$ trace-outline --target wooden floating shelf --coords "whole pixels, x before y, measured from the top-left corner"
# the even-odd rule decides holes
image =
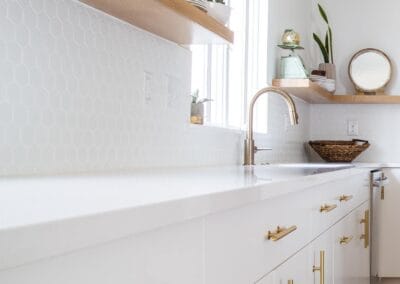
[[[273,79],[272,86],[281,88],[286,91],[292,95],[297,97],[311,104],[400,104],[400,96],[382,95],[371,96],[367,95],[335,95],[327,91],[321,87],[317,84],[313,82],[308,79]]]
[[[233,43],[234,37],[234,33],[216,20],[202,11],[183,0],[79,0],[82,2],[104,12],[159,36],[179,44],[195,44],[218,43]]]

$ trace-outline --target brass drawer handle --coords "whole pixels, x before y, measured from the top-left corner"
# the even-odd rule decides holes
[[[278,226],[276,231],[273,232],[269,231],[266,237],[268,240],[277,241],[285,237],[290,234],[296,230],[297,230],[297,226],[292,226],[288,228]]]
[[[366,210],[364,214],[364,219],[362,219],[360,223],[363,224],[364,224],[364,234],[361,235],[360,239],[364,240],[364,247],[367,248],[368,248],[369,244],[369,230],[370,230],[369,226],[370,221],[369,214],[369,210]]]
[[[325,251],[320,251],[320,266],[318,267],[314,265],[313,267],[313,271],[314,273],[318,271],[320,274],[320,284],[325,284]]]
[[[353,236],[348,236],[350,237],[344,236],[340,239],[340,244],[342,245],[346,245],[350,243],[353,239]]]
[[[294,284],[294,281],[292,280],[288,280],[288,284]]]
[[[324,212],[326,213],[331,211],[337,208],[337,205],[336,204],[330,205],[324,204],[326,205],[324,205],[320,207],[320,211],[321,213]]]
[[[343,195],[339,197],[339,201],[342,202],[347,202],[351,200],[352,198],[353,200],[353,195]]]

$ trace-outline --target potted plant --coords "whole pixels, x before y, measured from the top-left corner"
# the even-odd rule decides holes
[[[204,122],[204,103],[212,101],[212,100],[207,98],[199,99],[199,90],[197,90],[190,96],[192,97],[191,108],[191,118],[190,120],[192,124],[203,124]]]
[[[230,17],[231,11],[230,7],[225,4],[224,0],[207,0],[208,2],[208,14],[215,19],[225,25],[226,24],[228,23]]]
[[[322,41],[320,37],[315,33],[313,33],[313,37],[320,49],[325,63],[320,63],[319,69],[325,71],[327,79],[336,79],[336,69],[334,64],[333,53],[333,35],[331,27],[328,18],[327,14],[323,8],[319,3],[318,5],[318,9],[321,16],[323,20],[327,25],[327,29],[324,41]]]

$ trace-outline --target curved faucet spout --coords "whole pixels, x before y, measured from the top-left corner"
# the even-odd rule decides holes
[[[293,100],[289,94],[281,89],[273,87],[266,87],[257,92],[250,102],[248,114],[248,123],[247,134],[245,142],[244,161],[244,165],[254,165],[254,155],[257,149],[254,143],[253,132],[254,110],[255,103],[257,102],[258,98],[264,94],[269,93],[274,93],[280,95],[284,99],[287,104],[289,110],[289,114],[290,120],[291,125],[298,125],[299,117],[297,111],[296,106]]]

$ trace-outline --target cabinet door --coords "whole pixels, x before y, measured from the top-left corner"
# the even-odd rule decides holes
[[[273,284],[277,283],[275,281],[275,273],[274,271],[265,276],[260,280],[255,283],[257,284]]]
[[[356,212],[357,216],[358,229],[356,243],[355,243],[357,250],[357,255],[359,255],[357,261],[359,264],[359,268],[357,271],[357,276],[359,280],[358,283],[361,284],[370,284],[370,259],[371,261],[370,252],[370,241],[371,233],[370,222],[371,218],[370,211],[371,213],[370,206],[370,202],[368,201],[361,206]],[[368,227],[363,222],[367,216],[368,213],[369,218]],[[365,242],[365,239],[361,238],[361,236],[365,236],[366,230],[368,235],[368,242]]]
[[[369,204],[367,202],[355,210],[334,226],[333,235],[334,259],[334,277],[335,283],[357,284],[368,283],[369,275],[369,245],[364,232],[366,227],[364,222],[365,214],[368,213]]]
[[[333,284],[333,252],[332,239],[333,233],[331,228],[324,233],[313,242],[310,249],[312,254],[313,260],[313,267],[310,268],[313,273],[313,282],[309,283],[320,284]]]
[[[312,251],[309,246],[299,252],[275,270],[275,280],[274,284],[307,284],[312,283],[313,279],[313,273],[312,269],[313,265],[313,256]]]

